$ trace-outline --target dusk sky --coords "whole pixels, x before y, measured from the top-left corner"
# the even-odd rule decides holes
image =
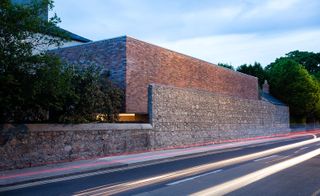
[[[223,0],[219,1],[211,0],[55,0],[55,11],[62,21],[58,26],[95,41],[126,35],[161,46],[214,63],[228,63],[237,66],[246,63],[260,62],[264,66],[291,51],[298,50],[320,52],[320,0],[314,0]]]

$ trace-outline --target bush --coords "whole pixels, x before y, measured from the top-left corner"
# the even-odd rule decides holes
[[[82,68],[68,65],[63,65],[54,57],[50,57],[52,64],[48,60],[44,66],[39,65],[30,73],[15,73],[11,75],[0,74],[0,80],[2,85],[0,88],[1,99],[0,103],[1,113],[1,122],[13,122],[17,123],[36,122],[70,122],[75,123],[96,121],[97,114],[102,114],[105,118],[97,120],[100,121],[113,122],[117,120],[117,114],[122,110],[123,96],[123,91],[111,83],[106,73],[101,73],[101,68],[92,66]]]
[[[108,72],[101,72],[101,68],[94,66],[90,66],[88,67],[76,68],[73,73],[72,80],[72,91],[68,95],[63,110],[53,112],[56,114],[59,113],[61,114],[55,116],[60,117],[56,121],[63,122],[84,122],[99,121],[112,122],[116,121],[118,116],[117,114],[121,111],[124,97],[123,91],[112,84],[108,78]],[[96,119],[99,114],[100,118]]]

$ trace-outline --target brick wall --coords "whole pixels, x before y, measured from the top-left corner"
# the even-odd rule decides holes
[[[175,52],[147,43],[128,37],[127,36],[126,48],[127,57],[126,80],[127,85],[126,90],[126,108],[128,112],[147,113],[147,88],[150,83],[176,86],[177,87],[198,89],[221,94],[236,96],[249,99],[258,99],[258,85],[257,78],[227,69],[215,65],[198,59]]]
[[[129,113],[147,113],[147,89],[149,84],[153,83],[176,86],[177,87],[198,89],[216,93],[241,97],[251,99],[258,99],[258,87],[257,78],[223,68],[210,63],[175,52],[144,42],[125,36],[117,38],[89,43],[86,44],[53,50],[53,52],[69,63],[81,65],[103,65],[106,69],[110,71],[112,81],[124,89],[126,93],[125,110]]]
[[[289,130],[289,111],[288,107],[281,105],[275,105],[265,101],[239,98],[235,97],[225,96],[198,90],[188,89],[158,85],[151,85],[149,88],[149,113],[154,132],[152,147],[156,148],[172,146],[178,146],[195,143],[199,143],[217,141],[231,139],[248,138],[258,136],[263,136],[282,133],[287,133]]]
[[[125,83],[126,61],[126,37],[119,37],[117,38],[88,43],[80,45],[67,47],[54,50],[50,51],[57,55],[67,62],[71,64],[84,66],[91,65],[96,65],[103,66],[105,69],[110,71],[110,78],[113,82],[119,86],[124,89],[126,85]]]

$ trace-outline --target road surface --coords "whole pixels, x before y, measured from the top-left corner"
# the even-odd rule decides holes
[[[131,169],[123,169],[104,174],[46,184],[39,185],[2,192],[0,192],[0,195],[43,195],[47,196],[52,195],[260,195],[320,195],[320,138],[315,138],[311,136],[304,137],[281,141],[267,143],[232,149],[216,152],[202,156],[145,166],[141,166]]]

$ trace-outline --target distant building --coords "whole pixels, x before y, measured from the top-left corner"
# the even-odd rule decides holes
[[[90,42],[92,41],[88,39],[76,34],[64,29],[60,28],[63,31],[70,37],[70,40],[66,42],[64,42],[62,46],[59,47],[61,47],[72,46],[81,44]],[[26,5],[30,4],[35,1],[33,0],[11,0],[11,2],[15,4]],[[48,20],[48,7],[44,7],[42,12],[40,14],[39,12],[39,17],[43,18],[43,20]],[[51,47],[47,49],[53,49],[57,47],[55,47]],[[42,0],[35,0],[39,2]]]
[[[85,43],[91,42],[92,41],[88,39],[76,34],[61,28],[60,29],[62,30],[69,36],[70,40],[66,42],[64,42],[62,46],[59,47],[62,47],[73,46]],[[51,48],[49,49],[53,49],[55,48]]]

